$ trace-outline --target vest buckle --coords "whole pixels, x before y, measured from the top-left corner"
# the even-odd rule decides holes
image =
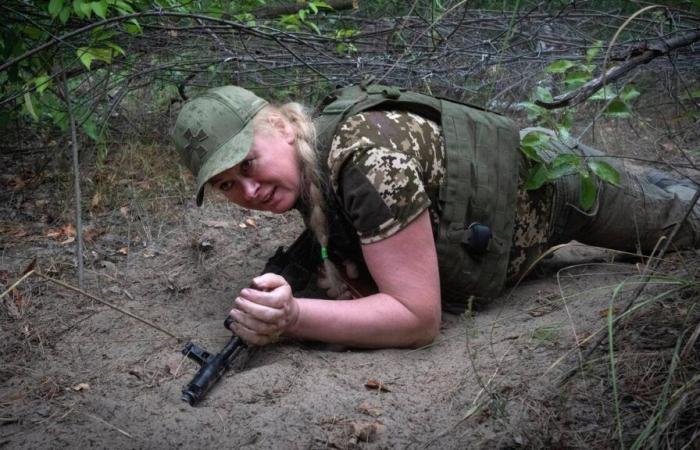
[[[474,222],[467,227],[462,237],[461,244],[471,253],[479,255],[484,254],[488,249],[492,236],[492,232],[488,226],[477,222]]]

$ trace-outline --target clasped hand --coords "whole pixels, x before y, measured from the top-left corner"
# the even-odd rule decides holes
[[[255,278],[251,287],[242,289],[234,302],[230,315],[232,319],[231,330],[249,344],[256,345],[265,345],[276,342],[281,334],[288,330],[297,320],[299,313],[299,307],[290,286],[283,277],[271,273],[267,273]]]

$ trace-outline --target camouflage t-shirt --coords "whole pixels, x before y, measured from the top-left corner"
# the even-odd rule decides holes
[[[404,228],[427,208],[437,204],[437,195],[445,174],[444,145],[439,126],[434,122],[412,113],[392,111],[368,111],[350,117],[340,125],[332,142],[328,160],[331,184],[357,233],[362,244],[368,244],[388,238]],[[436,210],[430,208],[433,221],[437,220]]]
[[[435,233],[439,222],[438,197],[440,186],[445,178],[445,148],[440,126],[434,122],[412,113],[396,111],[368,111],[350,117],[340,124],[332,142],[328,160],[331,185],[362,243],[367,244],[386,239],[404,228],[425,210],[429,210]],[[507,278],[514,281],[548,246],[550,234],[552,191],[548,188],[532,192],[522,189],[522,175],[522,169],[517,198],[515,225]]]

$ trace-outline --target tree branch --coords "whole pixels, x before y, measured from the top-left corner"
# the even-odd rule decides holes
[[[627,61],[611,68],[602,75],[586,83],[578,89],[561,95],[554,98],[552,102],[535,101],[536,104],[547,109],[553,109],[580,104],[600,89],[607,83],[618,79],[639,65],[645,64],[659,56],[665,55],[678,48],[690,45],[700,39],[700,30],[696,30],[667,40],[660,40],[648,45],[643,43],[641,48],[637,48],[630,51],[628,55],[631,56]]]

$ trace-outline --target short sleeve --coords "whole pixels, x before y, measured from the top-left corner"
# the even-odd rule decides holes
[[[365,244],[379,241],[388,238],[402,229],[429,207],[431,202],[423,186],[417,165],[411,156],[384,148],[371,147],[354,153],[344,166],[338,180],[338,192],[342,206],[358,233],[361,243]]]

